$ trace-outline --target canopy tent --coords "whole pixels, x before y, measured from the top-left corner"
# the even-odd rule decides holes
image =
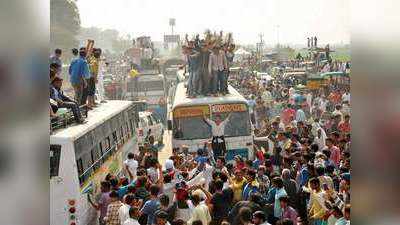
[[[242,61],[243,60],[252,55],[251,54],[251,53],[243,49],[237,49],[239,50],[235,51],[234,60],[236,62]]]
[[[239,49],[235,51],[235,55],[246,55],[244,56],[248,55],[251,55],[251,53],[243,49]]]

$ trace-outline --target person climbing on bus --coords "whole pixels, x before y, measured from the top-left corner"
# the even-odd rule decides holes
[[[231,114],[229,114],[223,121],[220,114],[215,115],[215,121],[208,119],[204,114],[204,120],[210,127],[211,125],[212,137],[212,149],[214,154],[214,158],[216,159],[220,156],[224,156],[225,158],[226,151],[226,147],[224,135],[225,127],[230,118]]]

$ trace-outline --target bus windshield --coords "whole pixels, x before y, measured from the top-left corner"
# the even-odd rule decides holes
[[[163,80],[143,80],[131,79],[128,83],[128,91],[131,92],[138,92],[157,91],[164,91],[164,85]]]
[[[226,137],[247,136],[251,135],[251,127],[249,113],[247,112],[230,112],[231,116],[225,127],[224,133]],[[219,114],[223,120],[229,115],[228,111],[227,113],[213,113],[213,115]]]
[[[138,90],[136,91],[163,91],[164,89],[163,85],[163,81],[161,80],[155,81],[139,81]]]
[[[173,134],[175,139],[188,140],[199,139],[203,139],[210,138],[211,136],[211,128],[208,124],[204,122],[203,117],[187,117],[185,118],[175,118],[174,121],[174,125]]]

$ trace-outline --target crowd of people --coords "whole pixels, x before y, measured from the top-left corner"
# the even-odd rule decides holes
[[[95,98],[97,78],[99,69],[99,62],[101,54],[101,49],[95,48],[88,50],[84,47],[78,49],[74,48],[72,51],[73,58],[68,68],[69,81],[74,91],[74,100],[63,93],[62,88],[63,81],[62,76],[62,68],[63,64],[61,59],[62,53],[62,49],[56,49],[50,57],[50,118],[56,118],[58,109],[63,108],[71,109],[74,116],[75,121],[80,124],[86,121],[82,118],[80,106],[85,106],[89,110],[96,106]]]
[[[154,154],[151,146],[145,147],[144,151],[137,155],[130,153],[124,163],[125,177],[117,177],[109,174],[101,184],[101,193],[94,199],[90,198],[91,205],[100,211],[100,224],[151,225],[266,225],[270,224],[293,225],[343,225],[350,224],[350,182],[351,178],[350,125],[350,99],[349,86],[332,84],[316,90],[299,90],[279,77],[267,82],[245,73],[231,82],[248,100],[253,116],[252,121],[255,126],[255,134],[254,161],[237,155],[232,162],[226,162],[224,152],[215,152],[215,142],[206,142],[196,153],[189,153],[186,146],[173,149],[172,154],[162,165]],[[216,134],[222,121],[206,121],[214,126]],[[196,93],[199,89],[189,89],[189,95]],[[196,76],[196,70],[192,67],[192,76]]]
[[[213,35],[210,31],[206,31],[203,39],[198,35],[190,41],[186,35],[186,44],[182,46],[182,52],[185,57],[189,75],[187,86],[188,94],[189,97],[217,95],[220,94],[224,95],[228,93],[228,87],[227,83],[229,75],[229,68],[233,61],[234,55],[235,45],[233,42],[232,35],[228,34],[225,39],[222,30],[218,36],[214,31]]]

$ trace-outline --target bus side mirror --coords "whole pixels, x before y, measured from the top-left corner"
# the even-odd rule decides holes
[[[173,121],[169,120],[167,122],[167,128],[168,130],[172,130],[172,122]]]

